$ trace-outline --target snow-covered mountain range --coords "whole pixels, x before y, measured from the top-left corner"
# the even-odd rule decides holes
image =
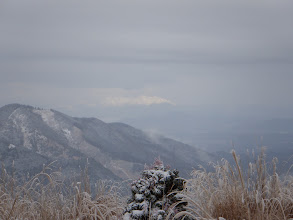
[[[198,149],[174,140],[157,135],[149,135],[142,131],[122,123],[107,123],[95,118],[79,118],[71,117],[55,110],[46,110],[29,106],[17,104],[11,104],[0,108],[0,161],[4,162],[7,169],[11,168],[13,161],[15,169],[18,173],[37,172],[41,170],[44,165],[56,160],[55,166],[60,167],[63,173],[69,177],[76,173],[80,173],[80,167],[84,167],[88,159],[89,167],[89,173],[93,179],[127,179],[135,177],[141,172],[145,164],[149,164],[153,162],[155,157],[159,157],[173,168],[177,168],[184,177],[195,167],[200,164],[205,164],[209,159],[210,155]]]

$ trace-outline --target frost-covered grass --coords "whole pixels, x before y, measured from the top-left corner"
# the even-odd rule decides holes
[[[293,218],[293,177],[288,174],[280,178],[277,172],[277,160],[275,157],[271,163],[266,163],[264,151],[261,152],[259,156],[255,157],[254,162],[250,163],[248,169],[243,169],[240,164],[240,159],[233,150],[232,153],[235,163],[231,165],[227,160],[223,159],[220,163],[212,164],[214,171],[209,173],[204,169],[194,170],[192,174],[193,178],[188,180],[182,202],[185,201],[189,204],[186,212],[178,213],[176,217],[187,215],[195,219],[218,219],[222,217],[228,220],[232,219],[239,220],[245,219],[248,220],[267,220],[288,219]]]
[[[240,160],[234,151],[231,152],[235,162],[232,164],[223,158],[221,162],[212,164],[213,172],[208,172],[203,168],[193,171],[191,179],[185,181],[185,186],[184,190],[171,191],[182,201],[176,201],[168,206],[163,219],[192,219],[201,220],[205,219],[248,220],[272,220],[293,218],[293,176],[288,174],[280,177],[277,172],[277,159],[273,159],[270,163],[266,163],[264,152],[254,158],[247,168],[240,165]],[[117,191],[117,186],[101,181],[96,184],[95,192],[91,192],[89,178],[85,169],[81,182],[73,181],[69,184],[64,183],[58,172],[52,172],[49,166],[44,168],[42,172],[21,184],[17,183],[13,175],[8,175],[3,167],[0,176],[0,219],[78,219],[121,220],[124,214],[131,219],[131,214],[127,212],[126,197],[122,197]],[[144,195],[137,193],[132,200],[142,201]],[[168,177],[158,168],[155,172],[157,176]],[[149,172],[153,172],[151,168],[147,168],[144,172],[146,178],[151,176]],[[142,216],[139,209],[133,209],[134,216]],[[177,209],[184,203],[184,212]],[[153,212],[151,204],[149,213]],[[166,181],[156,181],[161,184]],[[150,219],[148,216],[141,219]]]
[[[124,200],[117,191],[116,185],[107,183],[104,181],[97,182],[94,197],[90,190],[89,179],[85,172],[81,182],[73,181],[73,184],[66,184],[62,181],[58,172],[50,172],[46,166],[43,171],[27,181],[21,184],[17,184],[13,175],[8,175],[5,169],[2,167],[0,183],[0,219],[39,219],[45,220],[48,219],[52,220],[71,219],[90,219],[113,220],[118,219],[122,216],[125,205]]]

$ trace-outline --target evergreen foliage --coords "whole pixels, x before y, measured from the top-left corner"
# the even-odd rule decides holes
[[[181,198],[176,193],[183,190],[185,181],[179,177],[179,172],[176,170],[170,170],[169,167],[165,167],[162,161],[158,157],[154,162],[152,166],[146,167],[141,176],[138,180],[132,182],[131,187],[132,195],[131,199],[129,199],[127,207],[124,214],[124,220],[134,219],[141,220],[151,219],[156,220],[165,219],[169,212],[174,212],[170,215],[175,215],[177,212],[184,211],[184,206],[188,204],[183,203],[178,206],[176,206],[176,210],[169,208],[174,204],[178,202]]]

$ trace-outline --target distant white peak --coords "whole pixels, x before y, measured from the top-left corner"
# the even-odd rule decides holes
[[[169,104],[174,105],[176,104],[171,101],[157,96],[140,96],[136,97],[108,97],[104,100],[103,104],[107,106],[115,106],[134,105],[145,105],[147,106],[155,104]]]
[[[16,148],[16,146],[12,144],[11,144],[7,147],[10,149]]]

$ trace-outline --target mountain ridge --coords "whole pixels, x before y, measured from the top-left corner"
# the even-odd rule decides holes
[[[192,168],[198,165],[207,162],[202,158],[211,156],[206,153],[188,145],[159,135],[155,136],[150,136],[145,132],[126,124],[120,122],[106,123],[96,118],[84,118],[72,117],[58,111],[51,109],[43,109],[21,104],[9,104],[0,108],[0,158],[9,168],[14,160],[16,168],[20,169],[24,172],[40,169],[41,165],[56,160],[58,161],[57,165],[62,167],[63,171],[70,176],[69,172],[78,172],[80,166],[85,166],[88,157],[90,165],[89,170],[95,179],[112,179],[116,180],[134,178],[143,169],[144,165],[152,163],[155,157],[160,156],[164,162],[181,171],[184,176],[188,175]]]

